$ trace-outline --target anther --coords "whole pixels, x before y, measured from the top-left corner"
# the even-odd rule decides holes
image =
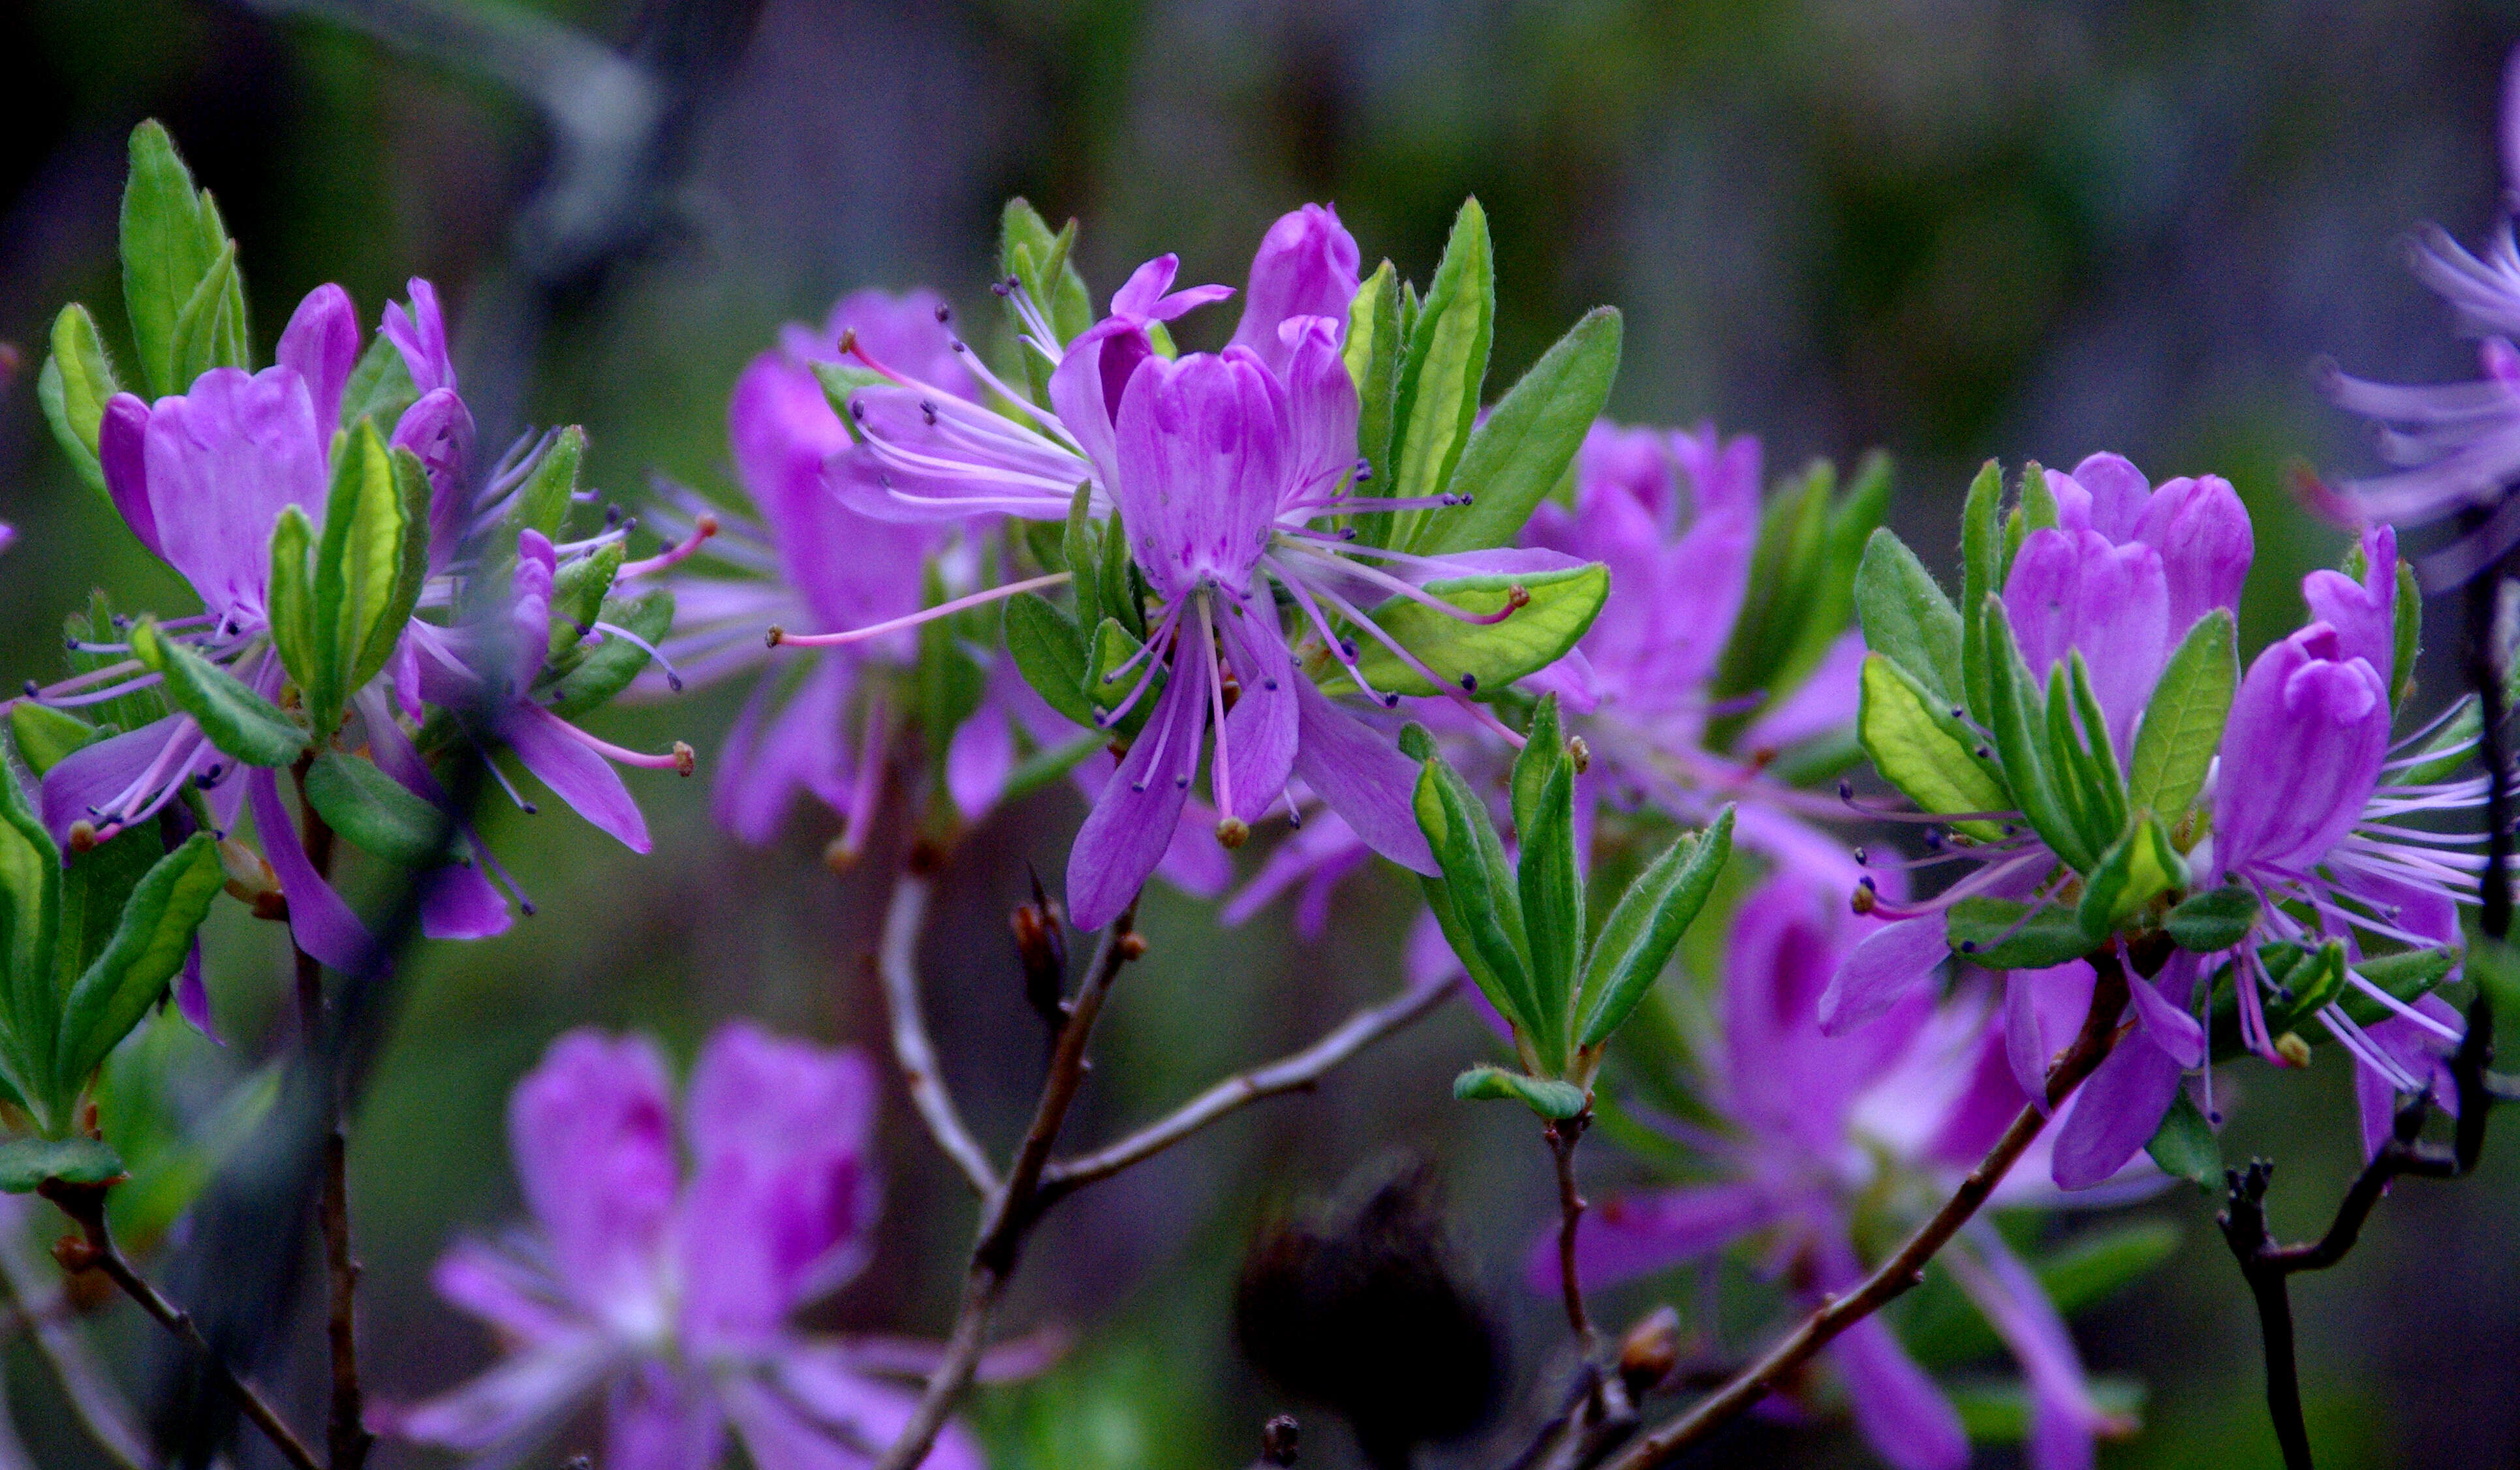
[[[835,349],[842,354],[850,354],[856,351],[858,347],[857,334],[853,326],[842,330]]]
[[[1459,682],[1462,690],[1466,692],[1475,692],[1478,687],[1477,679],[1474,673],[1465,672],[1460,678]]]
[[[1401,697],[1395,692],[1387,692],[1382,695],[1382,703],[1386,709],[1392,709],[1398,706]]]
[[[947,304],[941,302],[936,306],[934,314],[936,321],[941,325],[949,323],[952,318],[952,308]],[[1013,278],[1010,278],[1012,284]]]
[[[29,678],[23,682],[22,690],[26,696],[31,698],[39,696],[39,687],[36,680]]]
[[[688,778],[694,774],[696,769],[696,755],[693,747],[685,741],[677,739],[672,746],[674,768],[679,776]],[[680,689],[678,680],[675,688]]]
[[[923,420],[927,425],[932,426],[938,422],[938,408],[932,400],[922,399],[920,406]]]
[[[1868,875],[1860,880],[1850,896],[1850,907],[1855,913],[1863,915],[1871,913],[1878,902],[1873,881]]]
[[[779,625],[772,625],[766,632],[765,643],[767,646],[774,648],[780,646],[784,639],[784,629]]]
[[[1864,845],[1857,845],[1852,850],[1853,859],[1861,867],[1868,867],[1868,851]]]
[[[1570,737],[1567,742],[1567,754],[1576,774],[1581,775],[1588,771],[1591,758],[1589,744],[1581,735]]]

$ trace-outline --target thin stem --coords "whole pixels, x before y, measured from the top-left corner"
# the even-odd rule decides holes
[[[880,936],[878,967],[889,1016],[892,1047],[914,1104],[932,1137],[984,1200],[996,1194],[1001,1185],[985,1151],[968,1131],[941,1078],[937,1056],[923,1019],[917,967],[917,948],[931,891],[930,879],[923,873],[906,869],[894,890]]]
[[[1924,1267],[1977,1211],[2043,1130],[2051,1111],[2106,1058],[2120,1037],[2118,1019],[2128,1001],[2127,977],[2113,949],[2092,956],[2098,975],[2091,1007],[2078,1038],[2048,1073],[2046,1106],[2027,1104],[1945,1204],[1853,1292],[1826,1300],[1772,1350],[1680,1418],[1639,1441],[1610,1464],[1613,1470],[1642,1470],[1664,1463],[1756,1404],[1836,1336],[1922,1281]]]
[[[67,1270],[100,1270],[149,1314],[201,1357],[217,1384],[296,1470],[323,1470],[322,1463],[255,1389],[240,1377],[204,1338],[189,1313],[175,1306],[138,1272],[112,1239],[105,1213],[106,1188],[46,1180],[37,1189],[65,1212],[82,1230],[83,1242],[68,1242],[56,1251]]]
[[[1589,1359],[1593,1354],[1596,1339],[1586,1310],[1576,1260],[1577,1228],[1587,1204],[1577,1187],[1573,1162],[1576,1149],[1592,1119],[1589,1109],[1571,1118],[1550,1122],[1542,1131],[1555,1167],[1559,1208],[1558,1257],[1563,1304],[1571,1330],[1577,1335]]]
[[[1103,936],[1058,1036],[1039,1102],[1003,1185],[990,1194],[971,1254],[962,1304],[944,1356],[905,1427],[876,1465],[876,1470],[910,1470],[924,1460],[952,1410],[970,1384],[987,1340],[989,1320],[1031,1229],[1049,1204],[1040,1187],[1059,1129],[1083,1082],[1087,1043],[1120,967],[1144,954],[1146,945],[1133,929],[1136,900],[1132,899]]]
[[[92,1359],[60,1272],[36,1254],[24,1216],[12,1202],[0,1208],[0,1276],[14,1305],[11,1332],[22,1327],[52,1370],[66,1399],[109,1460],[125,1470],[143,1470],[154,1462],[154,1453],[134,1421],[131,1405],[112,1379]]]
[[[1182,1141],[1238,1110],[1264,1099],[1316,1087],[1327,1074],[1367,1048],[1430,1013],[1457,989],[1458,979],[1410,989],[1391,1001],[1359,1011],[1305,1049],[1221,1081],[1167,1116],[1113,1143],[1088,1154],[1053,1162],[1044,1170],[1041,1190],[1046,1202],[1116,1174]]]
[[[295,992],[304,1050],[310,1067],[318,1068],[329,1116],[318,1208],[319,1230],[324,1243],[328,1303],[327,1332],[331,1380],[326,1448],[331,1470],[361,1470],[375,1438],[366,1428],[356,1342],[355,1295],[362,1269],[352,1255],[346,1172],[346,1139],[338,1079],[324,1059],[329,1053],[321,1044],[327,1017],[321,962],[300,947],[295,947]],[[319,879],[329,879],[336,835],[305,795],[304,779],[312,757],[300,760],[294,772],[301,809],[302,846]]]

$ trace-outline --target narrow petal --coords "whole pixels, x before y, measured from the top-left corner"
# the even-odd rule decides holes
[[[549,1244],[561,1284],[589,1313],[629,1338],[664,1330],[667,1250],[680,1172],[675,1153],[671,1086],[664,1058],[652,1042],[636,1037],[615,1039],[589,1028],[560,1036],[511,1094],[508,1111],[510,1149],[522,1192]]]
[[[415,383],[422,393],[457,386],[442,311],[432,284],[417,276],[407,281],[410,302],[408,311],[401,303],[387,302],[380,332],[397,347]]]
[[[718,824],[743,842],[760,846],[776,836],[798,790],[812,794],[844,819],[850,815],[852,761],[847,710],[855,686],[857,660],[848,649],[826,649],[811,656],[814,665],[785,702],[774,706],[783,673],[776,669],[765,675],[730,732],[714,763],[712,815]]]
[[[1879,1018],[1925,982],[1950,956],[1943,917],[1938,913],[1890,923],[1857,945],[1840,963],[1817,1005],[1816,1016],[1824,1035],[1842,1034]]]
[[[448,1249],[431,1270],[430,1283],[442,1300],[530,1347],[562,1339],[584,1330],[584,1317],[555,1284],[515,1256],[478,1240],[463,1239]]]
[[[142,399],[128,392],[115,394],[107,404],[100,423],[99,456],[110,498],[137,538],[154,555],[164,557],[149,495],[145,446],[150,410]]]
[[[975,822],[995,807],[1014,767],[1016,755],[1012,728],[1003,703],[988,697],[956,730],[947,749],[945,768],[946,789],[965,822]]]
[[[1969,1461],[1969,1448],[1961,1423],[1949,1401],[1877,1317],[1854,1323],[1825,1350],[1845,1381],[1857,1426],[1876,1453],[1895,1470],[1961,1470]]]
[[[430,939],[467,940],[494,937],[511,927],[512,915],[506,898],[475,866],[450,864],[434,869],[427,879],[428,885],[422,904],[423,933]]]
[[[1246,822],[1257,820],[1279,800],[1292,773],[1297,752],[1300,722],[1297,686],[1305,681],[1296,669],[1274,615],[1229,615],[1223,618],[1222,639],[1240,691],[1227,714],[1225,746],[1236,810],[1228,814]]]
[[[2151,1039],[2183,1069],[2203,1065],[2206,1051],[2206,1039],[2202,1025],[2185,1009],[2167,999],[2155,981],[2131,976],[2129,991],[2135,1011]]]
[[[143,448],[151,512],[163,555],[216,612],[237,608],[259,614],[269,571],[268,541],[273,524],[284,506],[295,504],[320,520],[328,484],[327,460],[331,434],[319,428],[306,383],[292,369],[278,367],[251,376],[231,368],[214,369],[197,380],[187,394],[159,399],[150,413]]]
[[[246,790],[262,850],[279,880],[288,904],[290,928],[298,947],[332,968],[353,976],[382,969],[382,958],[362,922],[306,858],[294,824],[280,795],[274,771],[255,767],[247,774]]]
[[[159,763],[171,743],[182,740],[200,746],[190,758],[178,751],[155,790],[224,758],[207,745],[190,716],[175,714],[83,747],[59,761],[42,779],[39,800],[42,819],[57,845],[68,845],[70,825],[80,821],[97,821],[94,809],[115,800]]]
[[[455,1390],[408,1408],[382,1411],[376,1416],[388,1432],[409,1441],[480,1456],[476,1463],[513,1464],[573,1413],[615,1365],[617,1350],[600,1334],[586,1332],[548,1342],[512,1357]]]
[[[713,1470],[723,1460],[725,1409],[702,1378],[653,1361],[642,1363],[616,1381],[607,1403],[605,1470]]]
[[[651,851],[651,843],[644,817],[618,774],[605,758],[570,735],[558,716],[537,705],[521,702],[513,705],[501,733],[522,765],[586,820],[640,854]]]
[[[2139,1153],[2158,1130],[2179,1090],[2181,1065],[2140,1029],[2121,1043],[2075,1093],[2054,1148],[2051,1176],[2060,1189],[2085,1189],[2106,1181]]]
[[[1198,761],[1207,719],[1206,659],[1192,656],[1177,659],[1156,707],[1080,828],[1070,853],[1067,883],[1071,920],[1079,930],[1096,930],[1110,922],[1133,899],[1173,841]]]
[[[1614,1195],[1587,1214],[1578,1225],[1575,1269],[1587,1287],[1603,1287],[1702,1257],[1776,1221],[1777,1209],[1751,1184],[1727,1182]],[[1556,1233],[1553,1227],[1528,1252],[1525,1281],[1534,1292],[1557,1293],[1560,1279]]]
[[[851,1433],[860,1444],[889,1445],[906,1425],[917,1400],[910,1389],[872,1378],[843,1364],[840,1355],[797,1343],[785,1350],[777,1359],[777,1377],[791,1401],[820,1422]],[[985,1470],[986,1460],[960,1421],[949,1421],[924,1464],[944,1470]],[[993,1378],[985,1357],[979,1371],[981,1382]]]
[[[308,385],[318,428],[329,430],[339,423],[341,399],[360,353],[360,332],[354,304],[343,288],[330,283],[318,287],[301,299],[275,347],[275,362],[295,372]]]
[[[1438,870],[1412,805],[1418,769],[1385,736],[1337,706],[1306,678],[1294,681],[1298,703],[1299,741],[1293,769],[1308,786],[1342,816],[1362,839],[1383,857],[1416,872],[1431,875]]]
[[[878,1094],[873,1070],[861,1053],[770,1036],[747,1022],[721,1027],[704,1047],[692,1075],[686,1124],[696,1163],[680,1234],[684,1260],[683,1335],[697,1349],[753,1352],[776,1340],[781,1323],[798,1306],[855,1274],[870,1250],[879,1192],[869,1147]]]
[[[224,1044],[214,1026],[210,1000],[203,975],[202,950],[198,937],[191,946],[174,990],[175,1002],[181,1014],[208,1039]]]
[[[1341,226],[1334,207],[1309,203],[1279,218],[1263,238],[1250,269],[1242,314],[1231,343],[1256,352],[1275,371],[1283,373],[1287,354],[1277,330],[1288,317],[1311,316],[1343,320],[1359,286],[1360,251],[1354,238]]]
[[[2313,619],[2326,623],[2336,631],[2342,657],[2363,659],[2381,676],[2384,686],[2396,683],[2401,671],[2394,671],[2395,636],[2395,599],[2398,585],[2395,532],[2389,525],[2378,523],[2365,529],[2362,543],[2366,572],[2360,582],[2338,571],[2322,569],[2312,572],[2303,580],[2302,593]]]
[[[441,570],[451,561],[470,525],[467,472],[474,447],[475,425],[469,408],[452,388],[441,388],[424,395],[404,412],[391,430],[390,447],[408,450],[420,460],[432,485],[429,526],[431,568]]]
[[[2384,686],[2373,667],[2360,658],[2347,660],[2339,635],[2325,623],[2315,623],[2264,650],[2252,663],[2235,696],[2223,738],[2214,816],[2215,864],[2228,872],[2261,867],[2278,872],[2305,872],[2359,822],[2377,781],[2389,739],[2390,711]]]

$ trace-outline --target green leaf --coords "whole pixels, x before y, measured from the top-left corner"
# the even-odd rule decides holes
[[[2211,1125],[2182,1088],[2175,1091],[2170,1107],[2146,1146],[2147,1153],[2166,1175],[2189,1180],[2210,1191],[2223,1186],[2224,1164],[2221,1147]]]
[[[1352,491],[1359,496],[1389,496],[1397,476],[1391,456],[1405,334],[1401,319],[1400,289],[1394,265],[1386,258],[1351,300],[1342,356],[1360,399],[1358,455],[1370,466],[1369,476]],[[1360,544],[1378,548],[1388,546],[1394,528],[1391,514],[1369,513],[1353,517]]]
[[[125,1169],[116,1153],[101,1140],[76,1136],[66,1138],[23,1137],[0,1141],[0,1193],[29,1194],[48,1179],[82,1184],[103,1184],[120,1179]]]
[[[1093,325],[1089,288],[1071,262],[1078,226],[1072,219],[1055,235],[1029,202],[1017,197],[1009,200],[1001,215],[1000,265],[1002,276],[1014,277],[1058,339],[1049,344],[1055,351]],[[1024,361],[1037,395],[1045,394],[1050,365],[1027,350]],[[1018,330],[1023,330],[1020,318],[1014,318]]]
[[[1064,567],[1072,573],[1069,585],[1075,607],[1073,627],[1079,630],[1098,627],[1104,615],[1100,575],[1102,557],[1098,528],[1091,516],[1091,481],[1080,481],[1074,492],[1063,530],[1061,552]]]
[[[287,674],[302,692],[338,688],[340,683],[332,643],[317,636],[314,584],[308,558],[316,536],[302,509],[292,504],[284,507],[275,522],[269,545],[268,613],[272,640]]]
[[[38,399],[56,439],[84,481],[100,492],[108,490],[99,458],[101,423],[106,405],[121,388],[92,317],[82,305],[70,303],[57,316],[50,336],[51,353],[38,379]]]
[[[2347,989],[2347,964],[2342,942],[2330,941],[2315,952],[2290,943],[2260,946],[2256,955],[2274,990],[2260,994],[2270,1037],[2295,1033],[2316,1047],[2331,1039],[2326,1027],[2311,1023],[2318,1010],[2336,1001],[2352,1015],[2360,1005],[2376,1021],[2381,1003]],[[2217,976],[2208,1025],[2212,1058],[2221,1061],[2247,1054],[2239,1040],[2237,998],[2231,987],[2237,969],[2227,964]],[[2418,959],[2416,967],[2379,966],[2367,960],[2354,967],[2403,1001],[2411,1001],[2449,971],[2450,963],[2441,963],[2436,974],[2429,962]],[[2419,956],[2449,954],[2453,963],[2455,952],[2412,952]],[[2244,977],[2237,977],[2240,984],[2255,983]]]
[[[1578,567],[1522,574],[1486,574],[1430,581],[1421,589],[1429,596],[1476,616],[1490,616],[1509,606],[1518,589],[1529,601],[1499,622],[1487,625],[1471,623],[1408,597],[1396,597],[1372,610],[1372,619],[1428,669],[1462,690],[1496,692],[1563,656],[1588,631],[1609,594],[1608,570],[1597,562]],[[1360,679],[1379,693],[1423,696],[1445,692],[1375,639],[1360,638],[1353,677],[1344,668],[1320,681],[1325,693],[1354,692]]]
[[[2163,925],[2174,943],[2190,952],[2209,953],[2231,949],[2244,942],[2258,919],[2261,906],[2255,894],[2244,885],[2233,884],[2193,894],[2171,911]]]
[[[1991,762],[1978,756],[1976,736],[1899,665],[1877,651],[1868,655],[1862,668],[1857,732],[1862,747],[1881,776],[1928,814],[2006,811],[2014,804]],[[1974,838],[1993,841],[2002,835],[2002,823],[1979,820],[1954,823],[1954,830]]]
[[[2020,488],[2020,507],[2025,532],[2057,528],[2059,524],[2059,507],[2047,480],[2044,468],[2037,461],[2025,464]]]
[[[1427,555],[1512,545],[1533,511],[1566,472],[1590,428],[1602,412],[1620,362],[1623,321],[1616,308],[1600,307],[1590,312],[1541,357],[1471,432],[1445,492],[1471,497],[1471,504],[1429,514],[1418,544]]]
[[[351,427],[337,454],[313,575],[314,632],[327,648],[323,682],[304,692],[317,730],[328,733],[342,703],[380,672],[405,630],[426,573],[429,482],[417,458],[405,450],[389,450],[371,420]]]
[[[338,835],[365,852],[408,868],[423,869],[444,865],[455,858],[449,845],[454,835],[453,824],[433,803],[412,792],[370,761],[331,751],[319,755],[306,772],[303,790],[306,799]]]
[[[265,768],[286,766],[304,750],[308,742],[307,733],[277,706],[181,642],[160,636],[154,619],[144,617],[132,626],[130,637],[133,651],[143,664],[163,676],[163,689],[170,702],[198,721],[217,749],[247,764]]]
[[[2397,563],[2394,608],[2393,668],[2390,686],[2393,710],[2414,691],[2421,647],[2422,591],[2411,562],[2402,557]]]
[[[1623,893],[1593,945],[1579,999],[1579,1046],[1599,1047],[1617,1032],[1642,1001],[1691,922],[1704,906],[1732,851],[1734,811],[1729,804],[1705,830],[1676,839]]]
[[[1545,781],[1534,822],[1522,830],[1517,875],[1531,959],[1536,1016],[1544,1023],[1540,1047],[1545,1060],[1560,1071],[1565,1067],[1573,999],[1587,935],[1582,874],[1575,846],[1572,762],[1559,761]]]
[[[1485,213],[1474,198],[1465,200],[1458,214],[1441,260],[1411,332],[1402,365],[1395,405],[1394,466],[1389,494],[1406,500],[1444,493],[1475,421],[1493,334],[1494,289],[1492,255]],[[1405,512],[1389,544],[1415,548],[1425,524],[1422,512]]]
[[[1559,1121],[1580,1115],[1589,1103],[1585,1090],[1563,1081],[1538,1079],[1493,1066],[1482,1065],[1469,1068],[1457,1077],[1452,1091],[1456,1100],[1519,1100],[1544,1119]]]
[[[149,823],[81,852],[74,847],[62,874],[60,912],[56,937],[55,997],[67,999],[77,979],[109,946],[134,889],[166,852],[158,823]]]
[[[348,429],[364,419],[384,424],[394,424],[421,395],[400,351],[382,332],[371,340],[344,385],[338,427]]]
[[[570,721],[606,705],[624,690],[650,663],[649,647],[665,640],[674,619],[674,599],[671,590],[657,586],[634,598],[608,598],[601,610],[601,620],[635,634],[640,643],[610,635],[586,649],[568,669],[556,673],[548,670],[537,682],[537,691],[558,718]]]
[[[75,1089],[146,1013],[184,962],[196,933],[224,881],[212,836],[199,830],[151,869],[130,895],[111,941],[72,988],[67,1000],[59,1041],[58,1075],[66,1089]]]
[[[1985,969],[2040,969],[2085,957],[2098,947],[2098,941],[2083,928],[2072,910],[2050,902],[2033,913],[2031,906],[2011,900],[1975,896],[1958,900],[1946,913],[1946,938],[1953,952]]]
[[[2061,860],[2079,872],[2088,872],[2100,855],[2088,844],[2059,792],[2061,773],[2051,772],[2045,757],[2051,729],[2036,685],[2019,652],[2000,598],[1990,595],[1985,603],[1985,631],[1992,696],[1992,733],[2003,779],[2032,826]]]
[[[1431,906],[1450,944],[1491,1002],[1527,1038],[1539,1037],[1542,1027],[1524,947],[1518,892],[1501,843],[1477,798],[1438,753],[1425,756],[1413,800],[1414,810],[1442,872],[1423,881]]]
[[[2152,811],[2175,824],[2199,795],[2218,747],[2239,677],[2232,615],[2219,606],[2199,619],[2172,653],[2143,715],[2131,758],[2128,800],[2135,808]]]
[[[1854,582],[1868,542],[1886,512],[1892,483],[1889,457],[1875,450],[1861,460],[1849,487],[1825,518],[1819,541],[1798,577],[1802,585],[1796,601],[1770,608],[1772,626],[1784,635],[1781,649],[1756,686],[1766,695],[1757,709],[1738,711],[1712,722],[1709,738],[1724,748],[1763,711],[1774,708],[1798,690],[1839,642],[1854,614]]]
[[[571,424],[556,434],[536,458],[517,491],[509,515],[508,534],[504,539],[512,549],[517,533],[529,528],[557,541],[577,488],[588,440],[583,427]],[[378,423],[393,422],[380,417]]]
[[[1545,694],[1534,707],[1524,732],[1525,743],[1515,757],[1510,770],[1510,809],[1512,822],[1518,833],[1529,833],[1539,823],[1543,796],[1551,776],[1566,761],[1565,741],[1556,694]]]
[[[10,702],[10,726],[20,754],[38,779],[71,753],[108,736],[110,733],[68,712],[22,698]]]
[[[1914,554],[1887,526],[1872,530],[1856,573],[1853,597],[1867,646],[1900,664],[1939,706],[1951,706],[1958,699],[1961,684],[1961,616]]]
[[[1122,739],[1133,738],[1145,726],[1160,698],[1170,673],[1159,657],[1139,658],[1134,667],[1128,667],[1144,646],[1115,619],[1107,616],[1097,629],[1083,685],[1084,695],[1094,712],[1086,723]],[[1130,695],[1150,679],[1152,683],[1132,701]],[[1128,703],[1126,712],[1111,720],[1109,713]]]
[[[1713,692],[1728,699],[1770,694],[1773,674],[1781,667],[1817,604],[1829,526],[1828,507],[1836,482],[1834,467],[1824,460],[1814,460],[1804,470],[1798,483],[1768,499],[1753,548],[1744,598],[1717,670]],[[1741,725],[1735,720],[1725,722],[1725,735]],[[1719,738],[1711,726],[1709,741]]]
[[[129,172],[121,205],[120,236],[125,303],[150,398],[183,391],[191,379],[177,377],[178,320],[230,243],[206,193],[197,190],[166,130],[153,118],[136,126],[129,139]]]
[[[2139,818],[2088,876],[2078,910],[2078,919],[2087,934],[2105,936],[2163,894],[2184,889],[2189,883],[2188,869],[2158,819],[2147,814]]]
[[[171,361],[176,382],[190,383],[216,367],[250,369],[249,346],[246,337],[245,309],[236,263],[236,245],[232,241],[225,244],[177,315],[173,328]]]
[[[1005,641],[1018,671],[1052,707],[1078,725],[1095,728],[1096,707],[1086,694],[1087,652],[1083,630],[1064,612],[1036,594],[1022,593],[1006,600]]]
[[[1133,638],[1143,643],[1148,631],[1145,621],[1143,580],[1130,555],[1124,520],[1116,509],[1106,517],[1102,534],[1102,560],[1097,597],[1103,618],[1115,620]]]
[[[603,608],[625,558],[624,547],[618,541],[559,567],[549,601],[550,622],[545,658],[557,658],[580,645],[601,617]]]
[[[2002,533],[1998,524],[2002,486],[2000,462],[1988,460],[1972,482],[1965,499],[1962,521],[1963,585],[1960,605],[1963,621],[1962,661],[1962,693],[1967,707],[1982,723],[1992,721],[1992,694],[1983,623],[1983,607],[1989,595],[2001,591]]]
[[[60,997],[54,981],[62,890],[62,865],[59,850],[28,801],[5,756],[0,756],[0,994],[6,997],[5,1025],[0,1025],[0,1079],[36,1109],[39,1124],[55,1123],[49,1083],[52,1040],[58,1021]]]

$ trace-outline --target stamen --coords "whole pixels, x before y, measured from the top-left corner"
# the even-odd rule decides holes
[[[580,743],[612,761],[637,768],[656,770],[672,769],[685,778],[693,775],[696,768],[694,749],[684,741],[676,740],[669,752],[654,754],[643,753],[608,742],[565,721],[557,721],[562,731]]]
[[[1203,589],[1193,595],[1198,604],[1200,655],[1205,661],[1209,685],[1210,717],[1213,727],[1211,757],[1212,789],[1221,820],[1217,831],[1219,841],[1229,849],[1240,846],[1248,828],[1235,820],[1224,693],[1224,684],[1208,597]],[[1238,829],[1229,840],[1228,824]]]
[[[619,638],[644,650],[664,670],[670,690],[680,693],[684,688],[684,681],[679,672],[657,647],[627,628],[599,619],[590,630],[604,636]]]
[[[908,615],[870,626],[836,633],[794,635],[775,625],[768,631],[768,646],[833,646],[849,645],[917,626],[968,608],[1008,598],[1020,593],[1063,584],[1071,579],[1071,573],[1062,571],[1008,584],[960,598]]]
[[[645,575],[674,566],[692,557],[704,542],[719,532],[719,522],[713,513],[704,512],[696,518],[690,535],[684,540],[653,557],[623,565],[616,571],[616,581]]]

